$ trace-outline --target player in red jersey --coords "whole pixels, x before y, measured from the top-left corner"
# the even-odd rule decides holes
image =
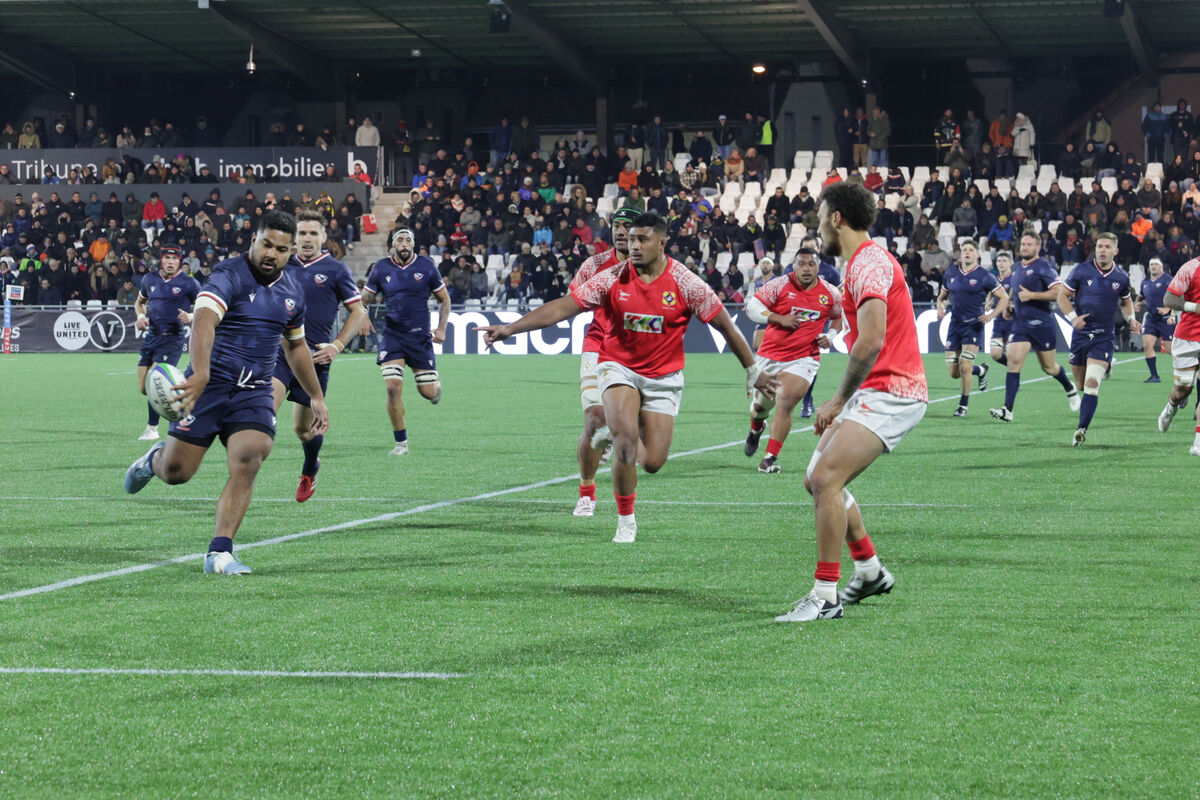
[[[746,312],[753,321],[768,325],[755,359],[766,373],[779,377],[779,392],[775,399],[755,393],[750,406],[750,429],[743,452],[749,457],[755,454],[772,408],[777,405],[765,456],[757,469],[764,473],[780,473],[777,458],[792,426],[792,411],[805,395],[816,376],[820,365],[820,349],[829,347],[829,340],[823,331],[827,320],[832,320],[833,330],[842,330],[841,291],[819,277],[820,262],[817,251],[811,248],[802,248],[792,273],[771,279],[756,292],[746,306]]]
[[[580,392],[584,415],[584,427],[577,444],[577,454],[580,471],[579,496],[574,512],[574,516],[592,516],[596,505],[595,476],[602,459],[602,453],[611,441],[611,435],[606,425],[596,366],[599,358],[600,345],[609,324],[603,307],[594,310],[594,315],[584,339],[580,370]],[[599,272],[615,266],[628,258],[628,235],[632,221],[643,212],[623,207],[615,212],[611,221],[613,248],[592,256],[581,265],[570,284],[571,291],[581,287]]]
[[[894,258],[867,236],[876,214],[876,197],[860,185],[843,182],[824,187],[819,205],[820,230],[827,254],[848,258],[843,284],[843,309],[850,331],[846,339],[850,349],[846,370],[834,395],[817,409],[813,428],[821,437],[808,468],[805,486],[814,498],[817,538],[817,565],[814,588],[787,613],[775,618],[779,622],[800,622],[843,617],[843,604],[854,604],[869,596],[889,592],[896,580],[880,562],[864,526],[860,509],[846,486],[884,452],[890,452],[923,417],[928,403],[927,384],[919,347],[912,305],[902,268]],[[839,594],[838,589],[842,541],[847,542],[855,565],[855,574]]]
[[[1197,370],[1200,365],[1200,257],[1184,263],[1176,273],[1167,288],[1163,302],[1166,307],[1179,313],[1179,320],[1175,329],[1171,352],[1173,365],[1174,383],[1166,406],[1157,419],[1160,432],[1166,432],[1178,410],[1185,406],[1196,382]],[[1200,456],[1200,421],[1189,454]]]
[[[777,382],[756,364],[751,349],[710,287],[681,263],[666,256],[667,223],[654,212],[640,215],[632,223],[629,238],[630,258],[614,268],[603,271],[565,297],[546,304],[510,324],[479,327],[489,345],[514,334],[544,328],[589,309],[603,307],[611,323],[601,344],[598,367],[605,419],[613,434],[613,482],[619,523],[613,541],[621,544],[636,541],[637,528],[634,510],[640,430],[644,451],[640,464],[647,473],[656,473],[667,460],[682,389],[684,360],[683,335],[693,314],[720,332],[747,372],[747,391],[754,389],[772,395]]]

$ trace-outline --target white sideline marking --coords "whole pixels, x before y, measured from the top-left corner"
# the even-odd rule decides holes
[[[403,511],[393,512],[239,545],[238,551],[266,546],[395,519],[457,505],[509,495],[560,484],[579,479],[579,473],[568,475],[511,488],[417,506]],[[133,574],[164,566],[202,560],[206,554],[201,552],[94,574],[86,575],[46,585],[19,590],[0,595],[0,602],[45,593],[106,579]],[[668,460],[724,449],[744,444],[741,440],[670,454]],[[958,399],[958,394],[929,401],[930,405]],[[1051,376],[1044,376],[1022,381],[1022,385],[1051,379]],[[813,430],[811,425],[800,429],[793,429],[793,433]],[[1115,364],[1129,363],[1141,359],[1131,358]],[[611,468],[603,468],[597,474],[608,473]],[[98,498],[79,498],[93,500]]]
[[[22,497],[0,497],[0,501],[38,501],[51,502],[74,501],[99,501],[128,502],[126,498],[114,497],[44,497],[24,496]],[[858,503],[864,507],[917,507],[940,508],[969,508],[969,504],[905,503]],[[714,501],[639,500],[638,505],[730,506],[728,502]],[[313,502],[319,499],[325,502],[400,502],[404,498],[370,497],[329,497],[319,498],[315,497],[306,502]],[[505,502],[532,504],[562,504],[562,499],[548,499],[525,498],[509,500]],[[801,501],[791,502],[763,502],[755,501],[754,506],[803,506],[811,504]],[[192,502],[215,501],[216,497],[171,497],[172,500]],[[295,500],[288,498],[255,498],[254,503],[265,502],[288,503],[295,504]],[[461,502],[471,502],[467,499]]]
[[[128,675],[141,676],[212,676],[235,677],[298,678],[320,679],[324,678],[347,679],[423,679],[446,680],[470,677],[465,673],[433,672],[372,672],[338,671],[329,672],[313,671],[192,669],[128,669],[106,668],[22,668],[0,667],[0,674],[23,675],[85,675],[118,676]]]

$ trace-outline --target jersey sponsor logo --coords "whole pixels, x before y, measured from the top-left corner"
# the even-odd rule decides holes
[[[327,276],[323,274],[316,274],[313,279],[315,284],[319,285],[323,285],[327,279]]]
[[[625,329],[636,332],[660,334],[664,332],[662,315],[651,315],[639,314],[631,312],[625,312],[624,317],[624,325]]]
[[[662,301],[665,307],[673,307],[676,303],[676,296],[674,292],[668,290],[662,293]]]
[[[790,310],[789,314],[798,317],[805,322],[818,321],[821,317],[821,312],[818,310],[807,309],[802,307],[793,306]]]

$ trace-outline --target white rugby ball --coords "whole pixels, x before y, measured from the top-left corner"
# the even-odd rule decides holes
[[[179,392],[173,387],[184,380],[184,374],[176,367],[165,363],[160,363],[154,365],[147,374],[146,381],[146,391],[148,400],[152,408],[161,416],[170,421],[178,421],[182,416],[182,410],[178,402]]]

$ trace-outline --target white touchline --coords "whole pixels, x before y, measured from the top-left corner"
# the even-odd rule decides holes
[[[267,546],[332,532],[354,528],[436,510],[448,507],[547,487],[577,480],[580,474],[574,474],[481,494],[417,506],[403,511],[388,513],[239,545],[238,550]],[[98,581],[132,574],[170,565],[202,560],[206,554],[201,552],[179,556],[159,561],[140,564],[105,572],[81,576],[50,584],[0,594],[0,602],[50,592]],[[744,444],[741,440],[670,454],[668,460],[724,449]],[[930,405],[959,399],[958,394],[930,401]],[[1051,375],[1022,381],[1022,385],[1049,379]],[[793,433],[811,430],[812,425],[799,429],[793,429]],[[1130,358],[1116,364],[1128,363],[1140,359]],[[610,468],[604,468],[598,474],[607,473]]]
[[[420,672],[298,671],[266,670],[195,669],[109,668],[50,668],[28,667],[0,667],[0,674],[18,675],[123,676],[207,676],[286,678],[327,679],[424,679],[445,680],[471,677],[467,673],[437,672]]]

